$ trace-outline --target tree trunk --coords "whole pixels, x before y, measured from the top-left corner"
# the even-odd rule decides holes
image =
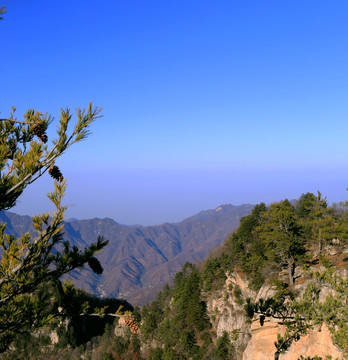
[[[291,289],[294,285],[294,275],[295,263],[293,258],[290,258],[288,264],[288,268],[289,284],[289,285]]]
[[[319,242],[318,240],[319,246],[318,246],[319,248],[319,254],[321,254],[322,248],[321,233],[321,228],[319,228],[319,233],[318,238]]]

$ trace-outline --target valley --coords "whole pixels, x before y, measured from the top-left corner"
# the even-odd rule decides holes
[[[227,204],[219,206],[215,209],[203,211],[178,223],[167,223],[156,226],[142,226],[138,225],[130,226],[122,225],[109,218],[101,219],[78,220],[66,221],[64,231],[64,238],[79,248],[84,248],[96,240],[99,235],[110,241],[108,246],[97,255],[104,269],[103,275],[96,275],[88,268],[76,269],[64,276],[64,280],[72,280],[78,287],[96,296],[121,298],[125,299],[134,305],[143,305],[153,300],[165,284],[170,283],[174,276],[186,262],[194,263],[202,259],[214,248],[221,244],[228,236],[234,230],[238,227],[240,219],[251,212],[253,205],[248,204],[237,206]],[[0,220],[7,223],[7,232],[17,236],[22,233],[33,231],[30,216],[21,216],[7,211],[0,213]]]

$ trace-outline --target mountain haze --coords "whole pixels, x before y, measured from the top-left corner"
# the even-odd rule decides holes
[[[84,289],[93,294],[103,296],[124,298],[136,305],[141,305],[153,299],[164,284],[168,283],[187,261],[193,263],[204,258],[210,250],[222,243],[229,233],[236,229],[241,218],[251,212],[253,205],[248,204],[237,206],[226,204],[211,210],[203,211],[178,223],[166,223],[155,226],[144,226],[136,225],[130,226],[122,225],[111,219],[70,220],[65,223],[65,234],[64,238],[80,248],[83,248],[96,240],[98,236],[103,236],[109,240],[109,244],[98,256],[104,268],[103,276],[96,275],[88,269],[74,270],[66,278],[74,281],[76,286]],[[0,220],[7,223],[7,232],[18,236],[27,231],[32,232],[31,220],[29,216],[22,216],[9,212],[1,212]]]

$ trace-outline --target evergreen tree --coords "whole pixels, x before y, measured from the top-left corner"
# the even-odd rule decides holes
[[[234,265],[244,264],[246,260],[247,256],[246,252],[254,239],[254,230],[259,224],[261,220],[261,215],[266,211],[266,207],[264,203],[260,203],[255,206],[250,214],[244,217],[240,220],[240,224],[236,232],[231,237],[227,244],[228,249],[231,251]]]
[[[24,116],[24,121],[19,121],[14,115],[14,107],[8,118],[0,119],[0,211],[11,208],[27,186],[48,171],[54,179],[54,191],[48,194],[49,199],[55,204],[56,210],[50,217],[48,213],[32,217],[35,235],[23,234],[19,238],[6,234],[6,224],[0,224],[0,352],[5,350],[17,333],[45,325],[54,315],[51,298],[55,295],[48,291],[47,282],[56,281],[64,274],[76,268],[88,263],[96,273],[102,273],[102,268],[94,255],[108,243],[100,236],[97,241],[82,251],[63,240],[63,220],[66,207],[62,206],[61,202],[66,189],[66,182],[55,161],[67,149],[73,144],[85,139],[89,133],[89,128],[93,121],[99,117],[100,110],[90,104],[87,110],[76,109],[77,121],[70,135],[67,130],[72,117],[69,109],[61,110],[60,122],[57,132],[57,139],[53,140],[51,148],[47,144],[48,139],[46,133],[47,128],[52,121],[52,117],[33,110],[28,110]]]
[[[271,260],[277,262],[286,267],[288,271],[289,285],[293,287],[294,281],[294,271],[298,260],[305,254],[306,250],[304,245],[305,243],[301,233],[301,227],[296,217],[295,210],[289,201],[287,199],[281,202],[271,204],[270,208],[263,216],[263,220],[257,230],[261,239],[264,241],[267,247],[267,257]]]
[[[307,238],[307,240],[312,241],[317,244],[319,252],[321,252],[324,243],[329,240],[335,237],[335,230],[333,226],[335,222],[333,209],[328,206],[326,198],[323,198],[321,193],[318,191],[317,195],[310,193],[302,194],[297,203],[296,210],[299,217],[303,225],[304,233]]]
[[[234,349],[229,338],[228,333],[224,331],[222,336],[217,339],[216,348],[215,348],[213,353],[214,357],[215,360],[222,360],[233,359],[233,355]]]

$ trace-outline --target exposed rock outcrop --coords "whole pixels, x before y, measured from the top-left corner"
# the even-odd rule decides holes
[[[256,314],[252,320],[248,319],[245,314],[244,307],[244,302],[247,297],[256,300],[269,297],[274,294],[274,289],[268,284],[263,285],[257,294],[248,287],[248,283],[240,274],[236,273],[228,276],[223,289],[210,295],[207,300],[207,306],[209,315],[215,331],[218,337],[222,335],[225,330],[228,334],[236,350],[236,355],[238,360],[274,360],[276,349],[274,344],[277,340],[277,334],[284,335],[285,330],[285,326],[280,324],[280,320],[266,317],[261,327],[260,315]],[[297,360],[301,355],[304,357],[311,357],[318,356],[324,359],[326,355],[331,355],[333,359],[343,359],[343,353],[332,343],[330,331],[327,326],[324,325],[310,330],[308,334],[301,337],[299,341],[293,342],[289,349],[284,354],[280,354],[279,360]],[[298,294],[302,294],[310,280],[301,273],[295,289]],[[333,290],[323,287],[321,293],[321,297],[326,295]],[[346,276],[346,271],[341,269],[340,274]],[[241,294],[235,291],[237,286],[241,290]],[[234,336],[236,332],[240,333],[236,340]]]
[[[207,305],[208,312],[214,328],[218,337],[222,336],[224,331],[225,331],[229,334],[237,353],[238,358],[241,359],[242,354],[250,340],[251,336],[251,321],[246,317],[244,309],[244,301],[246,297],[255,298],[257,294],[249,288],[247,283],[237,272],[228,276],[223,290],[215,293],[208,298]],[[236,288],[239,288],[241,292],[241,296],[237,296]],[[235,336],[237,339],[234,338],[233,333],[235,331]]]
[[[342,358],[342,354],[332,342],[330,333],[326,325],[322,325],[321,329],[317,328],[301,338],[298,342],[294,342],[285,354],[280,354],[279,360],[297,360],[301,355],[305,357],[311,357],[318,356],[324,359],[326,355],[331,355],[333,359]],[[278,334],[284,335],[285,327],[272,319],[266,319],[262,328],[259,321],[253,321],[251,328],[251,338],[247,345],[242,358],[244,360],[274,360],[275,348],[274,343],[277,339]]]

